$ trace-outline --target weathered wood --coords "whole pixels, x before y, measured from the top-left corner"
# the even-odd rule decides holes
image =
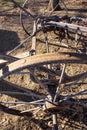
[[[46,24],[51,25],[52,25],[57,27],[66,29],[70,30],[70,29],[74,30],[78,30],[82,32],[86,32],[87,34],[87,27],[83,26],[81,26],[73,24],[66,23],[62,22],[57,22],[51,21]]]
[[[36,34],[33,38],[32,36],[32,45],[31,50],[35,50],[34,51],[31,55],[35,54],[36,46]],[[34,34],[36,31],[36,24],[34,20],[33,31]]]
[[[17,60],[20,59],[27,57],[30,55],[30,52],[28,51],[24,52],[18,54],[14,56],[4,55],[6,54],[0,54],[0,65],[5,64],[9,62],[9,63]]]
[[[30,52],[28,51],[24,52],[18,54],[13,57],[18,58],[20,59],[25,58],[29,56],[30,56]]]
[[[0,59],[0,65],[6,64],[8,61],[6,60]]]
[[[71,53],[67,54],[69,53],[45,53],[47,54],[42,54],[29,57],[18,60],[11,63],[5,67],[0,70],[0,78],[2,78],[6,76],[7,76],[13,72],[18,71],[16,70],[20,70],[27,67],[30,67],[35,66],[33,67],[40,65],[48,64],[53,63],[74,63],[87,64],[87,55],[85,54],[86,55],[81,54]]]

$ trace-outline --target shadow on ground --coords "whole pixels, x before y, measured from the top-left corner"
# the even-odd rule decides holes
[[[0,30],[0,53],[6,53],[10,51],[16,47],[20,42],[20,40],[16,32],[12,31],[4,30]]]

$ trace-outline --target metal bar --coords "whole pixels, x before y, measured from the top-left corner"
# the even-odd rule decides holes
[[[63,100],[67,100],[74,97],[78,96],[87,95],[87,89],[85,90],[84,90],[75,94],[70,94],[72,95],[65,96]]]
[[[17,4],[19,3],[14,0],[8,0],[12,2],[22,10],[33,18],[35,18],[33,15],[24,8],[19,4]]]
[[[65,72],[66,65],[64,63],[63,67],[60,78],[56,91],[56,93],[54,97],[54,103],[56,100],[58,95],[58,91],[60,86],[62,82],[63,77]]]
[[[31,92],[30,94],[28,93],[23,92],[25,93],[22,92],[17,92],[5,91],[0,91],[0,94],[13,95],[17,95],[22,96],[20,95],[25,96],[30,96],[28,97],[32,96],[30,97],[36,97],[42,99],[40,98],[44,98],[44,96],[38,95]]]
[[[58,127],[57,116],[56,114],[53,114],[53,122],[54,130],[58,130]]]
[[[86,77],[87,77],[87,72],[82,73],[84,74],[80,74],[76,76],[72,76],[72,80],[74,78],[75,81],[69,85],[64,88],[60,93],[64,92],[72,87],[78,82]],[[75,80],[76,78],[77,80]],[[78,76],[78,79],[77,78]]]
[[[68,17],[68,10],[66,5],[64,1],[65,0],[61,0],[61,1],[63,4],[65,8],[66,14]]]
[[[32,36],[29,36],[20,43],[19,44],[18,46],[17,46],[12,50],[7,53],[8,55],[15,51],[17,49],[25,43],[34,36],[41,31],[42,31],[42,27],[41,29],[39,29],[34,33],[30,35]]]
[[[32,108],[27,110],[21,111],[21,113],[30,112],[31,111],[38,110],[42,109],[39,107],[35,107],[37,108]]]
[[[43,100],[45,103],[45,99],[40,99],[42,100],[38,100],[30,102],[0,102],[0,104],[27,104],[25,105],[30,104],[43,104],[44,106]]]

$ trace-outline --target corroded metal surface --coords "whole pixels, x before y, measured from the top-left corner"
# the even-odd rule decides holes
[[[84,54],[78,54],[80,55],[73,53],[68,53],[70,54],[66,53],[65,54],[61,53],[56,53],[58,54],[54,53],[47,53],[45,54],[37,55],[21,59],[22,60],[18,60],[16,61],[11,63],[2,69],[0,71],[0,77],[2,78],[10,74],[15,71],[20,70],[27,67],[33,67],[31,66],[41,65],[53,63],[78,63],[85,64],[83,63],[87,64],[87,56],[82,55]]]

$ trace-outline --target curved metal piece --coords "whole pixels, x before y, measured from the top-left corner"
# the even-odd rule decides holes
[[[24,69],[24,68],[28,67],[32,67],[34,66],[47,64],[54,63],[74,63],[87,64],[87,55],[74,53],[47,53],[45,54],[37,55],[21,59],[11,63],[5,67],[0,70],[0,78],[3,78],[18,70]]]

